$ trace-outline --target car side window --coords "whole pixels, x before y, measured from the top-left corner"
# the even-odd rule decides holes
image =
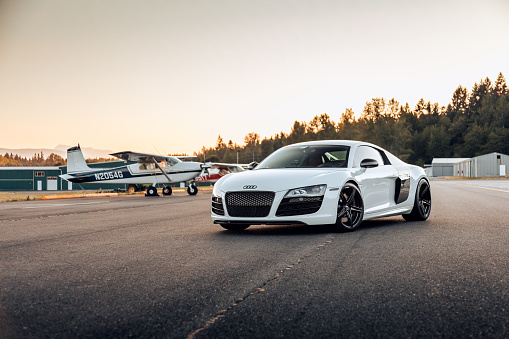
[[[385,163],[379,151],[376,149],[372,147],[366,146],[360,146],[356,149],[355,154],[353,160],[353,167],[360,167],[360,163],[365,159],[373,159],[377,161],[379,165],[379,166],[383,166]]]
[[[383,159],[384,166],[385,165],[390,165],[392,164],[388,157],[385,153],[386,152],[384,152],[380,150],[378,150],[381,155],[381,156]]]

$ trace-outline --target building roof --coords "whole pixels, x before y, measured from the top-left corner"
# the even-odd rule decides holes
[[[454,164],[469,160],[472,158],[435,158],[432,160],[432,164]]]
[[[18,167],[0,167],[0,170],[48,170],[46,171],[53,170],[60,170],[60,167],[38,166],[30,167],[32,166],[20,166]]]
[[[505,157],[509,157],[509,155],[504,154],[502,153],[496,152],[493,152],[489,153],[481,155],[475,157],[473,158],[477,158],[493,155],[498,155],[496,156],[500,155]]]

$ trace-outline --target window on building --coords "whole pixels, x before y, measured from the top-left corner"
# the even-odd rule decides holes
[[[36,171],[35,174],[36,177],[44,177],[45,173],[42,171]]]

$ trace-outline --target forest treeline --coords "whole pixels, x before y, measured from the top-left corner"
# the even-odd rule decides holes
[[[30,158],[22,157],[16,154],[8,153],[3,154],[5,155],[0,155],[0,167],[4,167],[37,166],[61,166],[66,164],[66,159],[52,152],[46,159],[42,151],[38,154],[34,154],[34,156]],[[94,158],[92,159],[86,159],[86,162],[89,163],[102,162],[112,160],[110,157],[109,159],[103,158]]]
[[[42,151],[38,154],[36,154],[31,158],[22,157],[16,154],[8,153],[3,154],[5,155],[0,155],[0,167],[17,166],[60,166],[66,163],[65,159],[55,153],[51,153],[46,159]]]
[[[269,138],[261,139],[259,134],[252,132],[245,136],[244,145],[239,145],[230,141],[226,143],[219,134],[215,147],[203,147],[201,151],[195,153],[199,160],[232,163],[247,163],[261,160],[274,151],[286,145],[304,141],[334,139],[360,140],[373,143],[388,150],[406,162],[422,166],[431,163],[432,158],[457,157],[471,157],[492,152],[509,153],[509,95],[505,78],[501,72],[494,83],[487,77],[474,84],[471,91],[460,85],[454,92],[450,103],[446,107],[421,98],[412,109],[407,102],[404,106],[394,99],[374,98],[366,103],[360,117],[356,118],[352,109],[346,109],[336,122],[326,113],[316,116],[309,122],[295,121],[289,133],[281,132]],[[0,155],[0,166],[60,166],[66,163],[62,157],[53,153],[46,159],[42,152],[29,159],[11,154]],[[99,162],[111,159],[87,159],[87,162]]]
[[[248,163],[252,161],[260,161],[274,151],[286,145],[304,141],[334,139],[360,140],[373,143],[386,149],[406,162],[422,166],[431,163],[432,158],[461,157],[471,157],[492,152],[509,153],[509,96],[505,77],[500,73],[494,83],[487,77],[474,85],[470,92],[461,85],[453,92],[451,101],[446,107],[421,98],[412,109],[407,102],[404,106],[394,99],[374,98],[366,104],[357,120],[352,109],[346,109],[336,122],[326,113],[316,116],[309,122],[295,121],[289,133],[282,132],[271,137],[261,140],[259,134],[253,132],[245,136],[244,145],[240,146],[230,141],[226,144],[219,134],[215,147],[203,147],[201,151],[194,154],[201,160],[234,163]]]

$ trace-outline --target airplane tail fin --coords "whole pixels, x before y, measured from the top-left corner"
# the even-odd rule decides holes
[[[67,173],[83,172],[92,171],[88,166],[82,153],[79,143],[78,146],[67,149]]]

